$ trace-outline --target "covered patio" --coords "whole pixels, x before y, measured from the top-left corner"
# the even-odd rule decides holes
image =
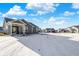
[[[25,27],[24,23],[17,21],[12,21],[8,26],[8,32],[10,35],[21,34],[25,34]]]

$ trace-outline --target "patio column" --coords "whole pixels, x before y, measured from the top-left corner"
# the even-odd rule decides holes
[[[21,26],[19,26],[19,34],[21,34],[21,30],[22,30]]]
[[[9,23],[8,28],[8,34],[11,35],[12,35],[12,23]]]
[[[25,29],[26,31],[25,26],[25,25],[23,25],[23,35],[25,35]]]

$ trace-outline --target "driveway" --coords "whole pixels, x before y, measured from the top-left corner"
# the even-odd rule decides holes
[[[79,34],[75,34],[61,33],[44,33],[46,34],[42,33],[44,34],[34,34],[26,36],[12,36],[14,37],[10,36],[0,36],[0,55],[4,55],[15,56],[13,55],[17,56],[20,55],[18,56],[22,55],[20,56],[79,56]]]

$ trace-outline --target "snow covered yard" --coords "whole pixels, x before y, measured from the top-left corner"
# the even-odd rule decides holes
[[[8,56],[21,56],[19,55],[24,56],[79,56],[79,34],[64,33],[44,33],[42,34],[34,34],[26,36],[12,36],[14,37],[10,36],[0,36],[0,55],[6,56],[10,55]]]

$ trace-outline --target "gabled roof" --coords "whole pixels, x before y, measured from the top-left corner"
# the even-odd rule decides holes
[[[8,18],[4,18],[6,22],[12,21],[16,23],[23,23],[19,20]]]
[[[34,24],[30,22],[28,23],[33,27],[37,27],[37,28],[39,27]]]
[[[29,25],[29,23],[23,19],[19,19],[22,21],[26,24]]]
[[[79,25],[75,25],[77,26],[72,26],[78,28],[79,28]]]
[[[23,19],[19,19],[17,20],[8,18],[4,18],[6,22],[11,21],[19,23],[21,23],[24,22],[25,24],[30,26],[33,27],[40,28],[34,24],[30,22],[28,22]],[[21,22],[21,21],[22,21],[23,22]]]
[[[37,28],[39,27],[34,24],[30,22],[28,22],[23,19],[21,20],[28,25],[29,25],[33,27],[37,27]]]
[[[4,18],[6,22],[11,21],[15,20],[14,19],[6,18],[7,17]]]

